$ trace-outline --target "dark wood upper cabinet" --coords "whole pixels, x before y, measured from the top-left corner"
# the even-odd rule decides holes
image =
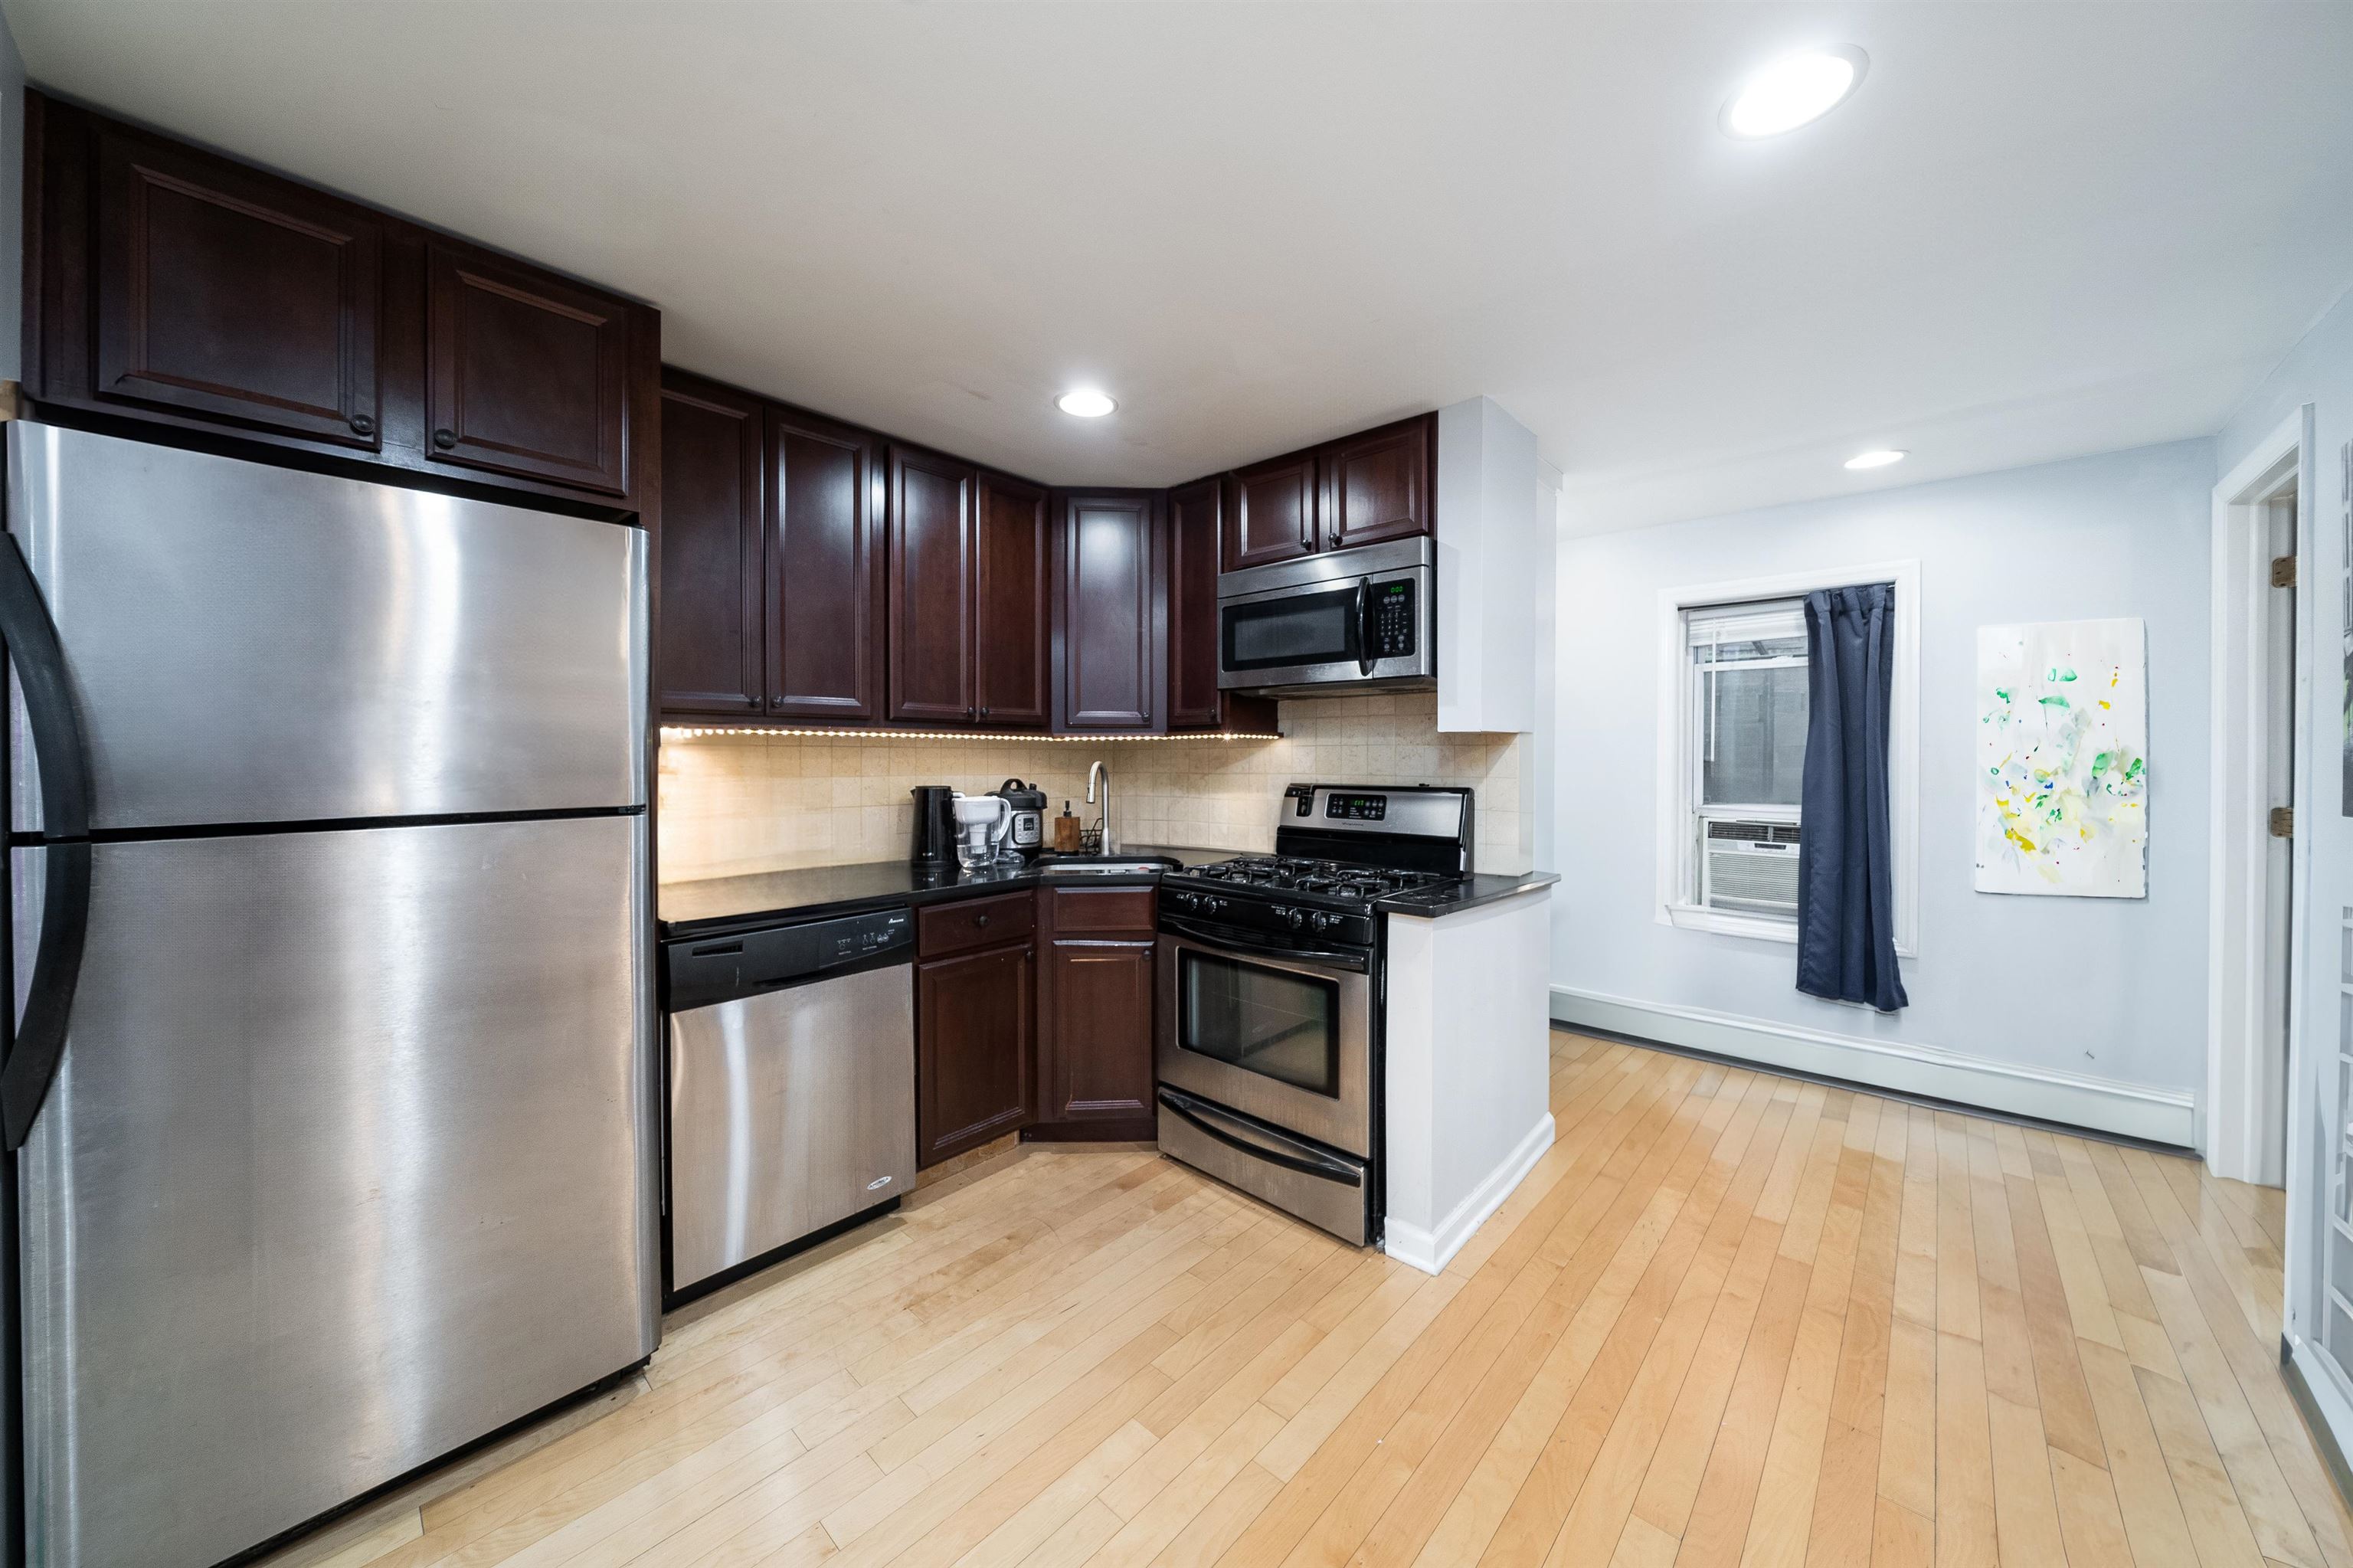
[[[1316,452],[1307,450],[1254,464],[1233,471],[1222,521],[1224,571],[1294,558],[1315,551],[1318,544],[1318,493]]]
[[[894,721],[963,722],[977,717],[972,676],[971,603],[976,471],[970,465],[917,449],[893,446],[890,453],[890,508],[888,716]]]
[[[1330,443],[1318,450],[1322,487],[1321,518],[1323,547],[1335,549],[1431,533],[1432,529],[1432,480],[1435,463],[1436,418],[1431,414],[1404,420]]]
[[[596,515],[654,523],[659,474],[659,314],[650,308],[342,196],[31,91],[25,96],[23,387],[34,417],[97,415],[114,424],[173,429],[192,444],[250,458],[272,450],[307,453],[332,467],[396,469],[445,491],[553,498]]]
[[[625,492],[629,334],[625,302],[503,260],[437,243],[428,248],[427,418],[432,456],[438,461],[616,493]]]
[[[917,1006],[917,1164],[930,1165],[1014,1131],[1029,1120],[1034,1054],[1034,945],[1026,941],[917,963],[915,970]]]
[[[268,428],[374,451],[382,440],[376,346],[381,325],[382,225],[366,210],[301,185],[111,125],[97,135],[96,391],[98,395]]]
[[[871,722],[881,712],[880,650],[885,546],[880,496],[881,442],[872,433],[784,408],[771,408],[768,419],[769,516],[766,556],[768,711],[776,716],[849,722]]]
[[[1071,730],[1151,730],[1161,709],[1166,640],[1158,492],[1066,493],[1057,543],[1060,726]]]
[[[661,707],[669,711],[739,715],[762,710],[765,694],[763,529],[765,411],[761,402],[721,387],[666,372],[661,397],[661,463],[665,504],[659,545]]]
[[[1168,724],[1172,730],[1217,728],[1221,722],[1217,593],[1223,517],[1224,485],[1210,478],[1170,491],[1167,503],[1169,555],[1167,618]]]
[[[1043,727],[1050,720],[1050,534],[1048,493],[1040,486],[985,471],[978,476],[974,621],[974,696],[977,719],[994,727]]]

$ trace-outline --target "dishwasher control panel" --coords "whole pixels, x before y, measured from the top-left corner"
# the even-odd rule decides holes
[[[723,937],[673,940],[663,945],[670,1011],[675,1012],[759,994],[838,973],[854,967],[892,961],[892,956],[913,947],[914,932],[911,910],[896,907],[765,927]]]

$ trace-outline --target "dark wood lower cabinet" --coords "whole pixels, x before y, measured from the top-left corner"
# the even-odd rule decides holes
[[[1039,894],[1047,938],[1041,974],[1038,1122],[1029,1136],[1057,1139],[1147,1139],[1155,1136],[1153,1036],[1155,1020],[1156,938],[1154,928],[1155,892],[1147,887],[1119,889],[1046,889]]]
[[[1029,1122],[1033,1096],[1035,947],[1027,941],[917,962],[917,1164],[925,1167],[1011,1133]]]

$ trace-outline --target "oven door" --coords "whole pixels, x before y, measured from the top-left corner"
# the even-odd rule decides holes
[[[1362,1157],[1370,1157],[1370,1052],[1368,957],[1363,953],[1259,950],[1240,939],[1229,941],[1165,929],[1158,939],[1159,1016],[1155,1038],[1157,1080],[1298,1136]]]
[[[1339,683],[1394,682],[1430,676],[1434,670],[1429,623],[1430,567],[1412,567],[1234,594],[1233,586],[1251,579],[1253,573],[1236,573],[1222,581],[1219,608],[1219,683],[1222,689],[1277,688]],[[1345,566],[1345,556],[1337,554],[1316,565]]]

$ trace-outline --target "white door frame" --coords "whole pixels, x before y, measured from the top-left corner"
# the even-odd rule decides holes
[[[2265,1071],[2268,768],[2267,649],[2274,591],[2270,585],[2270,501],[2293,484],[2299,493],[2295,553],[2301,568],[2312,563],[2312,406],[2305,405],[2253,449],[2213,491],[2211,762],[2211,770],[2208,1068],[2200,1140],[2209,1166],[2219,1176],[2277,1186],[2284,1181],[2289,1086],[2303,1054],[2305,951],[2308,927],[2309,826],[2301,821],[2292,841],[2287,1065],[2276,1075]],[[2301,817],[2308,810],[2312,794],[2312,628],[2322,617],[2310,612],[2296,618],[2293,800]]]

